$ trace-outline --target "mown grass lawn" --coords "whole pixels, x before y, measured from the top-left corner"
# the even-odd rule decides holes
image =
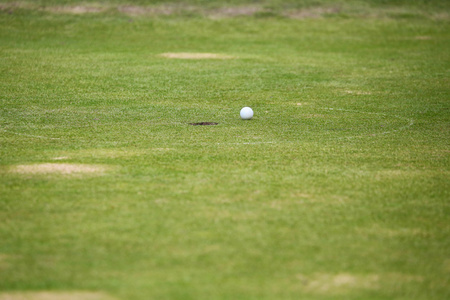
[[[146,2],[0,1],[0,299],[191,299],[448,299],[450,295],[450,81],[450,41],[449,6],[445,2],[321,1],[276,1],[244,2],[199,1],[174,3]],[[240,120],[239,109],[250,105],[256,114],[251,121]],[[191,126],[197,122],[218,122],[216,126]]]

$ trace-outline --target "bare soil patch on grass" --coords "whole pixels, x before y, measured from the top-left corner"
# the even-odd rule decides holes
[[[112,300],[116,299],[104,293],[98,292],[60,292],[43,291],[39,292],[18,292],[4,293],[0,293],[0,300]]]
[[[21,174],[29,174],[33,175],[46,174],[73,175],[86,174],[101,174],[108,169],[104,166],[84,164],[57,163],[56,163],[45,163],[41,164],[18,165],[11,168],[10,171],[14,173]]]
[[[132,5],[124,5],[126,6],[121,6],[117,7],[117,10],[121,13],[126,14],[132,16],[153,15],[161,15],[166,16],[175,14],[179,9],[178,9],[174,6],[168,6],[168,5],[153,7],[140,6]]]
[[[108,8],[106,7],[88,6],[82,5],[78,5],[76,6],[61,6],[47,7],[45,10],[55,13],[78,14],[97,13],[99,13],[104,11]]]

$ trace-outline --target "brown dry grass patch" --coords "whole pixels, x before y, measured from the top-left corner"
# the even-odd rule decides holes
[[[179,53],[163,53],[159,55],[162,57],[176,59],[230,59],[234,58],[233,56],[221,54],[211,53],[193,53],[181,52]]]
[[[121,13],[126,14],[131,16],[152,15],[161,15],[165,16],[172,15],[176,13],[178,9],[174,6],[167,6],[169,5],[154,7],[137,6],[133,5],[124,5],[126,6],[121,6],[117,7],[117,10]]]
[[[73,292],[60,292],[42,291],[40,292],[20,292],[4,293],[0,293],[0,300],[115,300],[110,296],[100,292],[79,292],[81,291]]]
[[[21,174],[29,174],[33,175],[46,174],[73,175],[82,174],[101,174],[108,169],[104,166],[96,165],[80,164],[58,163],[44,163],[42,164],[18,165],[11,168],[10,171],[14,173]]]
[[[108,8],[104,7],[90,6],[80,5],[76,5],[78,6],[59,6],[49,7],[45,10],[55,13],[78,14],[97,13],[99,13],[104,11]]]

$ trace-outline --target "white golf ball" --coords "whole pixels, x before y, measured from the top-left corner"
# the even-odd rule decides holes
[[[240,117],[244,120],[248,120],[252,118],[253,116],[253,110],[249,107],[245,107],[240,110]]]

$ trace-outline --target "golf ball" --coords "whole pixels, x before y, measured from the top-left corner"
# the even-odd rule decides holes
[[[252,118],[253,116],[253,110],[249,107],[245,107],[240,110],[240,117],[244,120],[248,120]]]

